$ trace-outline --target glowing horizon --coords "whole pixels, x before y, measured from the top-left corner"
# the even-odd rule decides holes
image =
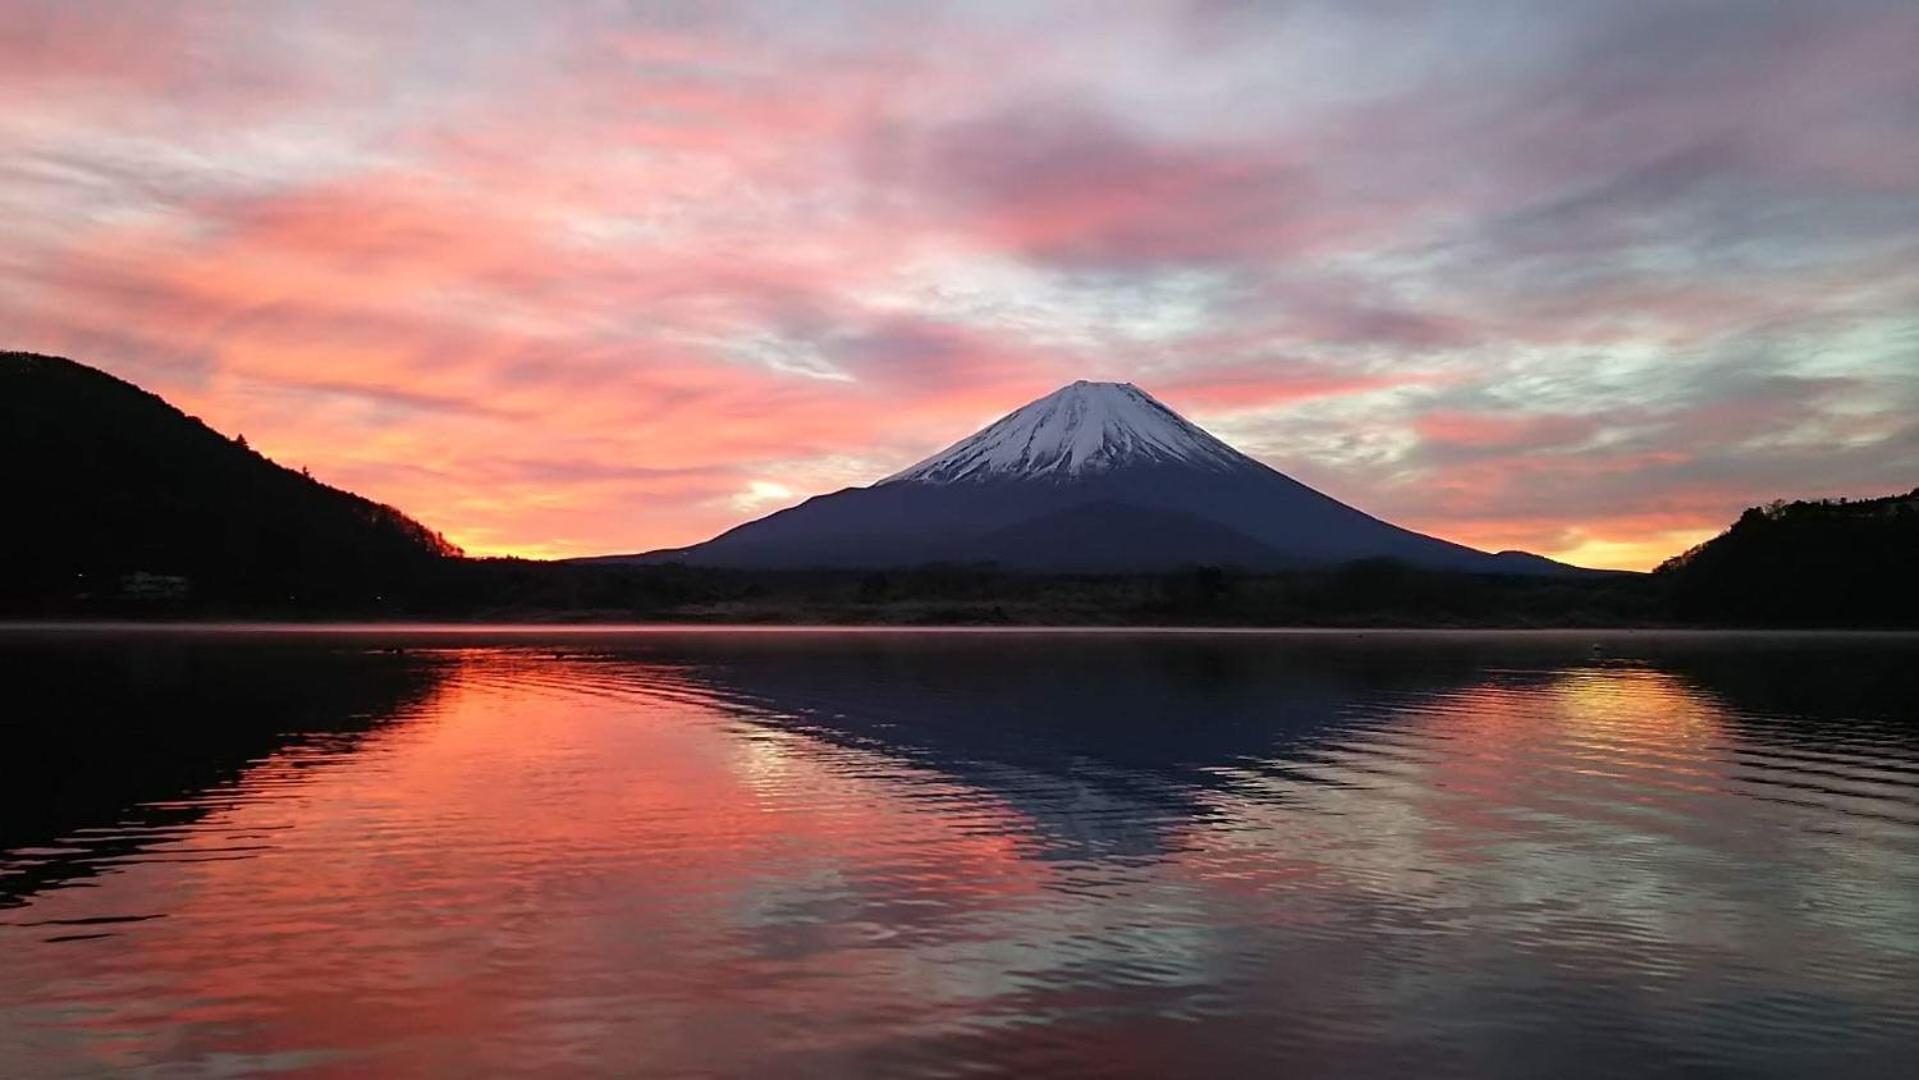
[[[1131,381],[1244,452],[1369,514],[1484,550],[1522,549],[1585,565],[1647,569],[1773,498],[1891,494],[1919,479],[1919,68],[1919,10],[1909,5],[1699,4],[1632,12],[1611,4],[1239,5],[1182,0],[1121,5],[724,5],[657,15],[597,3],[546,11],[513,3],[85,5],[23,0],[0,9],[0,213],[0,347],[67,356],[136,382],[294,469],[402,509],[476,555],[582,556],[683,546],[816,493],[876,481],[1074,378]]]

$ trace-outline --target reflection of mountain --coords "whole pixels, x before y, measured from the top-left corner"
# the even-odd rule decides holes
[[[716,697],[750,707],[748,719],[914,763],[993,793],[1031,818],[1050,853],[1071,857],[1156,853],[1166,842],[1156,823],[1186,826],[1211,814],[1206,796],[1263,777],[1316,782],[1315,759],[1393,723],[1398,707],[1484,679],[1485,646],[1461,638],[1433,639],[1436,648],[1407,648],[1405,638],[1201,636],[819,635],[685,639],[640,650]],[[1507,676],[1526,683],[1547,677],[1545,670]]]
[[[193,635],[72,636],[38,639],[0,637],[0,683],[7,687],[11,720],[0,760],[0,908],[59,881],[92,875],[113,860],[135,853],[162,839],[168,827],[196,821],[212,809],[205,796],[231,783],[258,760],[291,747],[323,741],[338,750],[377,726],[418,707],[436,690],[444,672],[437,662],[349,646],[316,648],[311,642],[280,645],[225,636]],[[58,843],[80,831],[86,834],[83,843]]]
[[[69,633],[60,645],[0,645],[1,675],[34,688],[34,719],[91,718],[49,764],[13,752],[0,769],[72,812],[11,844],[70,837],[70,851],[12,852],[0,902],[38,888],[27,911],[1,913],[2,1045],[53,1031],[53,1058],[15,1060],[15,1072],[55,1073],[82,1051],[151,1070],[264,1069],[317,1045],[388,1071],[484,1072],[623,1056],[661,1072],[915,1073],[961,1064],[983,1072],[1270,1072],[1274,1060],[1316,1072],[1625,1075],[1705,1046],[1700,1068],[1734,1075],[1895,1072],[1915,981],[1908,930],[1919,922],[1912,753],[1843,753],[1855,726],[1827,712],[1833,744],[1786,748],[1742,734],[1782,708],[1754,670],[1842,660],[1807,644],[1634,635],[1499,635],[793,634],[388,629],[374,637],[142,635],[136,647]],[[83,776],[96,763],[121,776],[72,790],[35,775]],[[457,676],[418,666],[431,646],[453,646]],[[1846,709],[1888,718],[1870,696]]]
[[[1698,751],[1660,742],[1693,737],[1657,691],[1684,686],[1704,693],[1717,720],[1760,744],[1794,742],[1880,751],[1919,740],[1906,712],[1919,695],[1919,669],[1891,656],[1910,641],[1876,649],[1797,637],[1611,635],[1598,647],[1585,635],[1087,635],[819,633],[655,639],[616,649],[619,659],[643,661],[653,681],[665,670],[707,697],[737,704],[750,722],[911,763],[991,794],[1028,817],[1045,854],[1074,858],[1157,854],[1179,841],[1173,833],[1221,813],[1222,799],[1287,802],[1306,785],[1366,786],[1383,775],[1367,771],[1392,741],[1445,739],[1444,759],[1524,769],[1531,749],[1503,744],[1526,730],[1553,741],[1610,738],[1690,762]],[[1770,762],[1754,776],[1790,783]],[[1514,701],[1538,712],[1499,719]]]

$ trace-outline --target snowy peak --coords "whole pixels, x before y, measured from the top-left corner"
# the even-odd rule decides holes
[[[1094,573],[1181,570],[1197,565],[1236,566],[1262,571],[1384,557],[1424,567],[1485,573],[1549,573],[1560,569],[1544,560],[1493,556],[1383,522],[1242,455],[1130,384],[1077,382],[1026,405],[940,453],[876,484],[824,494],[729,530],[702,545],[648,556],[656,561],[766,569],[866,569],[976,563],[999,564],[1011,571]]]
[[[1179,466],[1215,473],[1262,467],[1195,425],[1132,384],[1078,381],[1032,402],[943,451],[879,483],[883,485],[899,483],[945,483],[999,479],[1062,479],[1136,465]]]

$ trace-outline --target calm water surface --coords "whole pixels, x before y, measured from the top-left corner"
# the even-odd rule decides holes
[[[0,763],[0,1075],[158,1074],[1141,1075],[1909,1075],[1919,1055],[1919,643],[1910,638],[1699,636],[1591,635],[377,632],[0,632],[0,674],[9,690]]]

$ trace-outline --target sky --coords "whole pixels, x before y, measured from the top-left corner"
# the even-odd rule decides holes
[[[233,2],[0,1],[0,346],[67,356],[136,382],[287,465],[407,511],[473,553],[562,556],[676,547],[820,492],[879,479],[1073,379],[1130,380],[1261,461],[1377,516],[1486,549],[1522,548],[1587,565],[1643,569],[1719,531],[1744,507],[1780,498],[1885,494],[1919,485],[1919,7],[1906,0],[1565,0],[1005,3]]]

